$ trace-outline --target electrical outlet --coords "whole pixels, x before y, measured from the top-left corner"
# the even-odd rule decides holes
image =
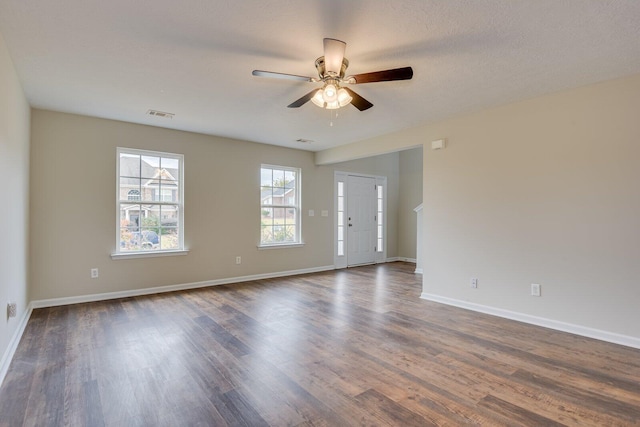
[[[90,271],[90,275],[92,279],[98,278],[99,276],[99,269],[97,268],[92,268]]]
[[[8,318],[16,317],[17,313],[17,304],[14,302],[9,302],[7,305],[7,314]]]
[[[236,263],[237,265],[241,264],[241,256],[237,256],[236,259]]]
[[[471,278],[470,280],[470,284],[471,288],[478,288],[478,279],[476,278]]]
[[[531,285],[531,295],[534,296],[540,297],[541,295],[541,285],[539,284],[534,284],[536,283],[532,284]]]

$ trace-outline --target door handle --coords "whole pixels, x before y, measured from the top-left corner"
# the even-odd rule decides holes
[[[352,224],[348,224],[349,227],[352,227]]]

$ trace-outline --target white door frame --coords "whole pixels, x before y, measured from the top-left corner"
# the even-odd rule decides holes
[[[347,220],[346,216],[347,210],[347,176],[356,176],[370,178],[374,178],[376,187],[382,186],[382,222],[376,212],[376,217],[377,225],[381,225],[383,234],[382,239],[382,248],[376,247],[375,263],[381,263],[386,261],[387,247],[387,177],[347,172],[334,171],[334,210],[333,214],[334,222],[333,230],[334,240],[334,265],[336,269],[345,268],[349,265],[348,258],[348,246]],[[339,195],[339,188],[342,187],[342,196]],[[376,199],[376,208],[378,204]],[[339,231],[342,226],[342,232]]]

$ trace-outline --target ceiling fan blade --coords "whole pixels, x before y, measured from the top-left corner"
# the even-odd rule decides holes
[[[351,76],[346,80],[350,83],[355,84],[401,80],[407,80],[411,79],[413,75],[413,71],[411,67],[402,67],[404,68],[399,68],[374,72],[359,74]],[[351,80],[355,80],[355,82]]]
[[[351,104],[361,111],[367,110],[373,106],[374,105],[350,89],[345,87],[344,89],[347,91],[352,98]]]
[[[276,78],[300,81],[313,82],[314,80],[313,78],[309,77],[289,74],[273,72],[258,70],[253,70],[252,75],[262,77]]]
[[[339,40],[328,38],[324,38],[323,42],[324,44],[324,53],[325,69],[326,73],[330,75],[339,76],[346,48],[346,43]]]
[[[321,89],[315,89],[287,106],[289,108],[298,108],[306,103],[311,100],[311,99],[316,93],[316,92]]]

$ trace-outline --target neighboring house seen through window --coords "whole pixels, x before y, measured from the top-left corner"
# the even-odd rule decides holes
[[[271,246],[301,243],[300,228],[300,169],[280,166],[262,165],[261,170],[261,186],[260,197],[261,223],[260,246]]]
[[[118,222],[117,253],[148,252],[172,250],[183,250],[183,156],[179,154],[164,153],[122,148],[117,149],[118,194],[117,198],[118,210]]]

